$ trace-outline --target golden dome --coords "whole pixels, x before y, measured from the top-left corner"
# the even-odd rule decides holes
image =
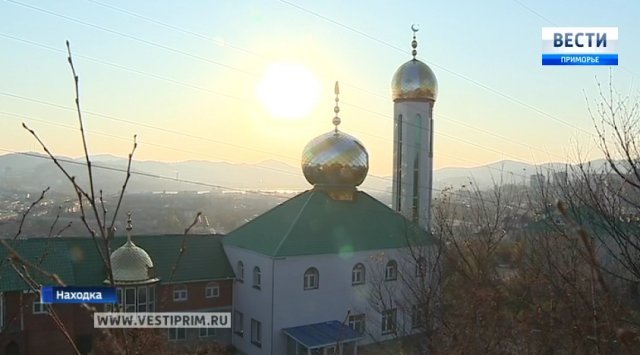
[[[337,81],[334,88],[335,98],[334,117],[332,121],[335,127],[333,131],[319,136],[310,141],[303,150],[302,157],[302,168],[304,175],[308,182],[315,186],[324,186],[344,188],[354,188],[362,183],[366,177],[369,166],[368,154],[362,143],[356,138],[338,130],[341,120],[338,115],[340,111],[339,104],[339,86]]]
[[[437,80],[432,70],[423,62],[414,58],[405,63],[397,69],[392,80],[392,97],[394,101],[399,100],[430,100],[435,101],[437,96],[438,87]]]
[[[397,69],[392,80],[392,95],[393,101],[402,100],[413,100],[422,101],[426,100],[435,101],[437,96],[438,86],[436,77],[430,67],[421,61],[416,59],[418,43],[416,39],[416,34],[419,30],[418,26],[415,24],[410,27],[413,32],[413,39],[411,43],[413,59],[405,63]]]
[[[332,131],[317,137],[308,143],[303,150],[302,159],[302,168],[304,175],[308,182],[315,185],[354,187],[360,185],[364,180],[368,172],[369,165],[368,154],[365,148],[359,140],[354,137],[342,132],[334,132]]]
[[[114,281],[117,284],[141,284],[150,283],[158,281],[152,260],[145,250],[137,246],[129,239],[124,245],[114,251],[111,255],[111,264]]]

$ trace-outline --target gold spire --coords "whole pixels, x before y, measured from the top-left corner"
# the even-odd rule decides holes
[[[419,30],[419,26],[417,24],[413,24],[411,27],[411,29],[413,32],[413,39],[411,45],[413,49],[412,50],[412,55],[414,60],[415,60],[417,55],[417,51],[416,49],[418,44],[416,38],[416,34]]]
[[[335,115],[332,121],[335,127],[335,134],[339,133],[338,132],[338,125],[340,125],[341,121],[340,117],[338,115],[340,111],[339,104],[339,85],[337,80],[335,83],[334,89],[335,97],[335,104],[334,111]]]
[[[127,213],[128,217],[126,229],[127,233],[127,237],[129,244],[131,241],[131,232],[133,228],[132,225],[131,215],[132,215],[131,211],[130,211]]]

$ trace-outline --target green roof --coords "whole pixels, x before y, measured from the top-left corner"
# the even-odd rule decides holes
[[[434,239],[424,230],[401,215],[364,192],[355,192],[353,201],[341,201],[332,199],[327,193],[319,189],[313,189],[298,195],[229,233],[223,240],[223,244],[250,250],[273,257],[321,254],[331,254],[405,247],[409,245],[426,244],[434,243]]]
[[[132,238],[133,242],[142,248],[150,255],[160,281],[165,283],[169,282],[172,268],[176,263],[183,240],[185,240],[185,250],[179,262],[171,282],[187,282],[233,278],[234,275],[222,246],[220,236],[204,235],[190,235],[185,238],[181,235],[161,235],[159,236],[136,236]],[[21,239],[14,242],[13,247],[23,258],[37,265],[42,255],[45,255],[41,265],[43,270],[57,274],[67,285],[84,286],[100,286],[106,278],[106,272],[95,244],[90,238],[80,237],[66,237],[62,238],[37,238]],[[29,289],[7,260],[7,250],[0,245],[0,259],[4,260],[0,268],[0,291],[22,290]],[[29,268],[29,272],[39,283],[50,284],[54,283]],[[111,244],[112,251],[125,243],[126,238],[116,237]]]

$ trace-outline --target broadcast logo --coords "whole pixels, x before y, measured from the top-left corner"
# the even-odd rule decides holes
[[[593,65],[618,66],[618,27],[544,27],[542,30],[542,65]]]
[[[111,287],[77,287],[69,286],[65,287],[53,286],[42,286],[40,294],[41,296],[41,303],[47,304],[64,303],[87,303],[110,304],[117,303],[116,293],[116,289]]]

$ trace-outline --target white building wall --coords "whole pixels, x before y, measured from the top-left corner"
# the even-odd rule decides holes
[[[403,302],[402,290],[403,282],[399,278],[395,281],[384,281],[384,268],[389,259],[395,259],[399,265],[399,270],[414,270],[413,264],[404,267],[401,265],[410,263],[407,251],[392,249],[361,252],[341,255],[317,255],[280,258],[275,261],[275,280],[273,334],[273,354],[286,354],[286,336],[281,329],[333,320],[344,321],[349,310],[352,315],[365,313],[367,337],[359,342],[360,345],[382,340],[392,339],[393,335],[381,335],[382,317],[370,303],[374,298],[371,287],[375,284],[380,284],[394,295],[390,295],[394,302]],[[319,289],[304,290],[303,284],[305,270],[314,266],[319,272]],[[364,285],[352,285],[352,269],[358,263],[363,263],[366,268],[366,281]],[[405,312],[406,307],[394,303],[398,310],[398,327],[410,329],[411,316],[410,311]]]
[[[233,309],[243,313],[243,325],[244,333],[242,337],[233,332],[232,339],[232,344],[245,354],[271,354],[271,335],[272,303],[273,260],[269,257],[244,249],[225,245],[224,247],[231,266],[237,274],[237,261],[242,261],[244,265],[244,282],[235,280],[233,294]],[[262,345],[258,347],[251,343],[251,318],[261,322],[262,326]],[[256,265],[261,269],[261,289],[253,288],[253,270]],[[232,324],[235,316],[232,312]]]
[[[392,259],[398,263],[398,271],[413,276],[415,265],[407,249],[390,249],[338,254],[299,256],[273,259],[255,252],[231,246],[225,246],[225,251],[232,267],[236,270],[237,262],[242,261],[245,269],[243,282],[235,281],[233,309],[243,313],[244,333],[242,337],[233,333],[232,342],[243,354],[286,354],[286,337],[281,329],[333,320],[345,321],[349,310],[351,315],[365,313],[367,338],[359,341],[359,345],[391,339],[393,335],[381,335],[382,316],[372,303],[375,298],[373,289],[380,285],[384,290],[387,301],[391,301],[391,308],[397,308],[397,317],[398,327],[403,333],[411,330],[411,304],[407,304],[403,289],[404,282],[399,278],[394,281],[384,281],[384,269],[388,261]],[[319,272],[319,289],[304,290],[303,284],[305,270],[314,266]],[[258,347],[251,343],[251,318],[262,322],[262,345]],[[361,285],[352,285],[352,269],[358,263],[363,263],[366,268],[365,283]],[[261,290],[252,287],[254,266],[261,268]]]

